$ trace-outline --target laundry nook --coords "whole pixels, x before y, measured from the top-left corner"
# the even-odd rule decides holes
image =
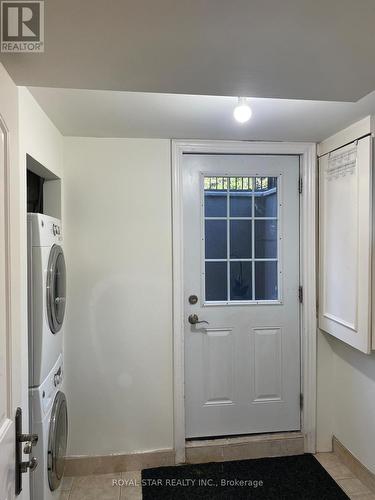
[[[57,219],[37,213],[29,213],[27,221],[28,225],[29,302],[29,384],[31,433],[39,438],[35,450],[40,452],[34,456],[39,465],[32,476],[32,488],[35,498],[43,498],[47,492],[56,490],[62,481],[67,442],[68,422],[66,397],[61,389],[64,371],[63,362],[63,334],[62,329],[65,311],[66,289],[66,271],[64,255],[62,247],[63,242],[61,222]],[[47,449],[47,453],[42,453],[43,449]]]

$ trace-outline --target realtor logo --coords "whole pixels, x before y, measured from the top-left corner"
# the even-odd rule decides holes
[[[44,52],[44,1],[24,1],[15,0],[11,1],[1,1],[1,52],[25,53],[28,52]]]

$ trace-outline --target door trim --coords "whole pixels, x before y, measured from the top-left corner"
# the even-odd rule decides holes
[[[300,278],[304,297],[301,306],[301,380],[303,399],[303,409],[301,413],[301,427],[305,440],[305,452],[314,453],[316,449],[316,252],[316,144],[310,143],[224,141],[192,141],[172,140],[172,231],[173,253],[173,362],[174,406],[174,445],[177,463],[185,463],[185,418],[184,371],[184,336],[183,249],[183,197],[182,174],[182,158],[184,153],[243,154],[301,155],[301,174],[303,190],[300,200]]]

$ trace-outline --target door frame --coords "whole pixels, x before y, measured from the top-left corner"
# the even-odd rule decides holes
[[[185,463],[185,413],[184,326],[183,231],[183,202],[182,159],[184,153],[220,154],[297,155],[301,156],[300,173],[303,188],[300,198],[300,281],[303,288],[303,300],[300,307],[301,363],[301,382],[303,401],[303,408],[301,412],[301,430],[304,435],[305,452],[315,453],[316,449],[316,337],[317,333],[316,298],[316,177],[316,143],[276,142],[172,140],[172,228],[173,262],[173,391],[174,421],[174,447],[177,463]]]

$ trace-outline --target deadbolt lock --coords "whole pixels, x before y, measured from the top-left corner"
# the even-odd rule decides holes
[[[198,297],[195,295],[190,295],[188,300],[190,304],[194,305],[197,304],[198,300]]]

